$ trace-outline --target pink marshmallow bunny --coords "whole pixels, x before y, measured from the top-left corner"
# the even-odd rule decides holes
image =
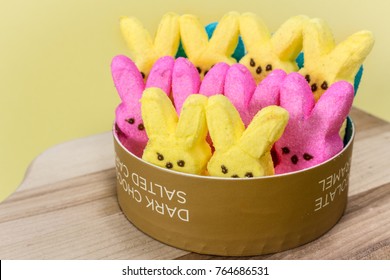
[[[345,81],[340,81],[333,84],[328,88],[316,103],[309,85],[303,76],[297,73],[290,73],[283,81],[280,90],[280,106],[284,108],[289,112],[290,118],[287,126],[282,136],[275,144],[275,150],[278,161],[275,168],[275,173],[279,174],[296,171],[314,166],[331,158],[343,149],[343,141],[339,135],[339,131],[351,108],[354,94],[353,86],[349,83]]]
[[[207,72],[203,80],[201,81],[199,73],[195,66],[187,59],[182,57],[176,59],[173,70],[172,79],[172,93],[173,99],[177,113],[180,114],[184,102],[189,95],[199,93],[208,97],[217,94],[223,94],[226,74],[229,68],[228,64],[222,62],[215,65]]]
[[[225,95],[232,103],[238,111],[245,126],[248,126],[255,115],[263,108],[273,105],[279,105],[279,90],[281,81],[285,78],[286,74],[283,70],[274,70],[263,80],[257,85],[250,72],[243,64],[235,64],[227,71],[224,90]]]
[[[154,87],[158,87],[168,94],[170,93],[171,89],[172,75],[174,60],[172,57],[168,56],[163,57],[156,61],[152,68],[145,85],[143,77],[133,61],[124,55],[119,55],[113,58],[111,65],[111,70],[114,83],[121,100],[122,101],[116,109],[116,124],[118,137],[122,144],[131,152],[137,156],[141,157],[148,139],[144,127],[141,115],[141,108],[140,99],[145,88]]]

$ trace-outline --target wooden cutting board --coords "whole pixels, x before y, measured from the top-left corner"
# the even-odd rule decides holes
[[[26,173],[25,180],[13,195],[0,204],[0,259],[227,259],[227,258],[196,254],[177,249],[163,244],[149,237],[134,227],[124,216],[118,206],[115,187],[114,153],[111,132],[72,141],[50,148],[34,160]],[[390,259],[390,124],[367,114],[357,109],[352,109],[351,116],[355,123],[357,132],[355,140],[350,181],[349,200],[346,212],[338,224],[322,237],[310,243],[294,249],[278,253],[252,257],[245,259]]]

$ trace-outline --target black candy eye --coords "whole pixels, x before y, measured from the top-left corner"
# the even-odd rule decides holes
[[[140,72],[142,76],[143,79],[145,79],[145,74],[142,72]]]
[[[180,167],[184,167],[185,166],[185,162],[183,160],[179,160],[177,163],[178,166]]]
[[[206,70],[204,74],[206,76],[209,71],[210,70]]]
[[[236,174],[235,174],[230,177],[234,178],[238,178],[240,177]]]
[[[166,164],[166,168],[170,169],[173,168],[173,164],[169,162],[167,163]]]
[[[145,129],[144,125],[142,123],[138,125],[138,130],[142,131],[143,130]]]
[[[223,174],[227,174],[228,172],[228,170],[226,166],[225,165],[221,165],[221,171]]]
[[[134,124],[135,122],[134,118],[130,118],[125,120],[130,124]]]
[[[256,69],[256,73],[259,74],[263,71],[262,70],[261,66],[258,66]]]
[[[253,178],[253,173],[251,172],[247,172],[246,174],[245,172],[245,177],[251,178],[252,176]]]
[[[308,75],[305,75],[305,78],[308,83],[310,83],[311,79],[310,80],[310,75],[306,74]]]
[[[298,163],[298,159],[297,155],[293,155],[291,158],[291,162],[294,164],[297,164]]]
[[[272,70],[272,66],[273,65],[269,64],[267,65],[266,66],[266,71],[271,71]]]
[[[317,90],[317,86],[315,82],[314,84],[311,85],[311,89],[313,93],[314,92]]]
[[[321,87],[324,91],[325,90],[328,88],[328,84],[325,80],[321,85]]]
[[[314,158],[313,157],[313,156],[307,153],[304,153],[303,158],[308,161]]]
[[[201,68],[200,67],[196,67],[197,70],[199,74],[202,72]]]
[[[254,60],[252,57],[250,60],[250,66],[253,67],[256,65]]]
[[[158,153],[157,154],[157,158],[159,161],[163,161],[164,160],[164,156],[162,154]]]
[[[290,152],[289,148],[287,147],[283,147],[282,150],[282,154],[289,154]]]

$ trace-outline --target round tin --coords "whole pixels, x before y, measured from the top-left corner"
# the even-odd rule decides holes
[[[116,158],[117,194],[120,207],[131,223],[148,235],[166,244],[182,249],[198,253],[227,256],[250,256],[277,252],[296,247],[316,239],[332,228],[338,221],[346,208],[354,134],[354,125],[348,118],[345,146],[342,151],[324,163],[308,169],[288,174],[254,178],[220,178],[185,174],[158,167],[148,163],[137,157],[123,147],[113,129]]]

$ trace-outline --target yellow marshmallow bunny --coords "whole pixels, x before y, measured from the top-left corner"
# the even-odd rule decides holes
[[[330,85],[337,81],[345,80],[352,84],[354,83],[354,79],[361,65],[373,47],[374,41],[373,34],[369,31],[361,31],[353,34],[342,42],[336,45],[331,31],[328,25],[323,20],[315,18],[310,20],[304,29],[303,34],[304,67],[298,71],[306,78],[310,85],[316,101],[317,101]]]
[[[192,94],[185,100],[179,119],[173,105],[167,94],[158,88],[149,88],[144,91],[141,100],[141,108],[144,125],[149,139],[142,157],[145,160],[158,166],[186,173],[199,174],[204,174],[207,163],[211,155],[211,149],[209,145],[206,141],[207,129],[205,110],[207,103],[207,97],[199,94]]]
[[[274,169],[270,151],[273,145],[281,136],[288,121],[288,112],[283,108],[276,106],[268,106],[259,111],[246,129],[236,109],[225,96],[221,95],[210,96],[206,111],[207,123],[209,128],[209,132],[215,148],[215,151],[208,164],[207,170],[211,176],[228,177],[256,177],[270,175],[274,175]]]
[[[245,13],[240,16],[239,25],[240,33],[242,37],[247,53],[239,62],[248,67],[257,83],[264,79],[273,69],[281,69],[288,73],[299,70],[295,60],[302,48],[302,31],[304,26],[309,19],[305,16],[301,15],[290,18],[272,35],[263,21],[253,13]]]

